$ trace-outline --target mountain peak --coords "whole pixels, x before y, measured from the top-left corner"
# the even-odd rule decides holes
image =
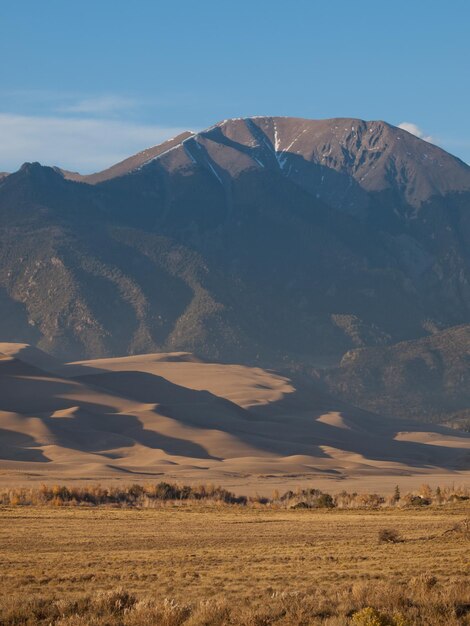
[[[355,210],[364,204],[365,193],[390,191],[405,203],[417,208],[432,197],[470,190],[470,167],[439,147],[382,120],[368,121],[356,118],[311,119],[282,116],[254,116],[249,117],[225,119],[204,130],[197,132],[186,131],[175,137],[131,156],[103,171],[86,175],[55,168],[64,178],[93,185],[138,172],[156,161],[169,173],[197,167],[205,169],[220,182],[236,178],[248,170],[265,169],[278,171],[295,183],[333,206],[348,205]],[[21,169],[30,170],[41,165],[25,163]]]
[[[277,153],[300,155],[308,161],[349,174],[367,191],[377,191],[389,187],[393,174],[397,174],[396,183],[401,186],[412,185],[415,189],[408,189],[408,198],[416,202],[420,191],[425,195],[431,195],[433,191],[470,188],[470,168],[466,165],[440,148],[382,120],[372,121],[350,118],[336,118],[321,120],[310,120],[294,118],[261,118],[252,121],[271,139]]]
[[[171,151],[165,150],[155,156],[164,168],[171,171],[198,166],[210,171],[220,181],[233,178],[250,169],[274,169],[327,202],[337,205],[347,202],[360,203],[360,194],[390,190],[408,204],[417,208],[433,196],[442,196],[448,193],[470,190],[470,167],[442,149],[382,120],[368,121],[352,118],[310,119],[287,117],[271,117],[255,116],[223,120],[205,130],[185,137],[171,146]]]
[[[38,162],[24,162],[18,171],[8,177],[21,179],[26,178],[31,178],[37,180],[45,181],[62,178],[62,174],[58,168],[44,165]]]
[[[25,172],[29,172],[37,170],[43,167],[40,162],[24,162],[21,166],[19,170],[20,171]]]

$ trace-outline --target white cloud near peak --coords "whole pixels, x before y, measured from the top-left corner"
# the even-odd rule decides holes
[[[420,127],[415,124],[411,122],[403,122],[398,125],[398,127],[410,133],[427,142],[434,143],[433,137],[424,133]]]

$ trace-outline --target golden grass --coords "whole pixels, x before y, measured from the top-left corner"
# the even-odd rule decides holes
[[[386,508],[374,511],[257,509],[244,507],[195,503],[186,506],[164,505],[156,509],[58,507],[0,507],[0,621],[1,625],[38,624],[80,625],[129,624],[205,625],[226,624],[278,625],[311,624],[379,626],[413,624],[470,624],[470,544],[459,523],[469,516],[470,508],[467,501],[439,508],[405,509]],[[379,532],[384,528],[394,528],[402,540],[397,543],[379,543]]]

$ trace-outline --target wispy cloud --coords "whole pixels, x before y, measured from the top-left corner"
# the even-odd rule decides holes
[[[56,108],[56,112],[67,113],[73,113],[94,115],[96,114],[100,115],[114,113],[121,113],[135,108],[139,105],[135,99],[114,95],[104,95],[102,96],[79,99],[75,99],[67,103],[60,105]]]
[[[24,161],[38,161],[43,164],[59,166],[66,169],[88,173],[102,169],[140,150],[157,144],[182,132],[185,128],[139,124],[121,120],[52,116],[31,116],[0,113],[0,171],[15,171]]]
[[[3,112],[28,115],[70,115],[78,117],[86,116],[93,117],[134,118],[150,112],[155,113],[162,109],[167,109],[188,99],[192,94],[181,93],[150,97],[134,94],[110,93],[94,93],[32,89],[22,89],[18,90],[4,89],[0,88],[0,98]]]
[[[433,136],[428,135],[417,125],[411,122],[403,122],[398,125],[398,127],[426,141],[431,143],[435,143]]]

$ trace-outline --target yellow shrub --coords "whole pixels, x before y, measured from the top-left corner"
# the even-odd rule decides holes
[[[394,626],[394,622],[390,618],[384,614],[371,607],[367,607],[355,613],[352,618],[352,623],[355,626]]]

